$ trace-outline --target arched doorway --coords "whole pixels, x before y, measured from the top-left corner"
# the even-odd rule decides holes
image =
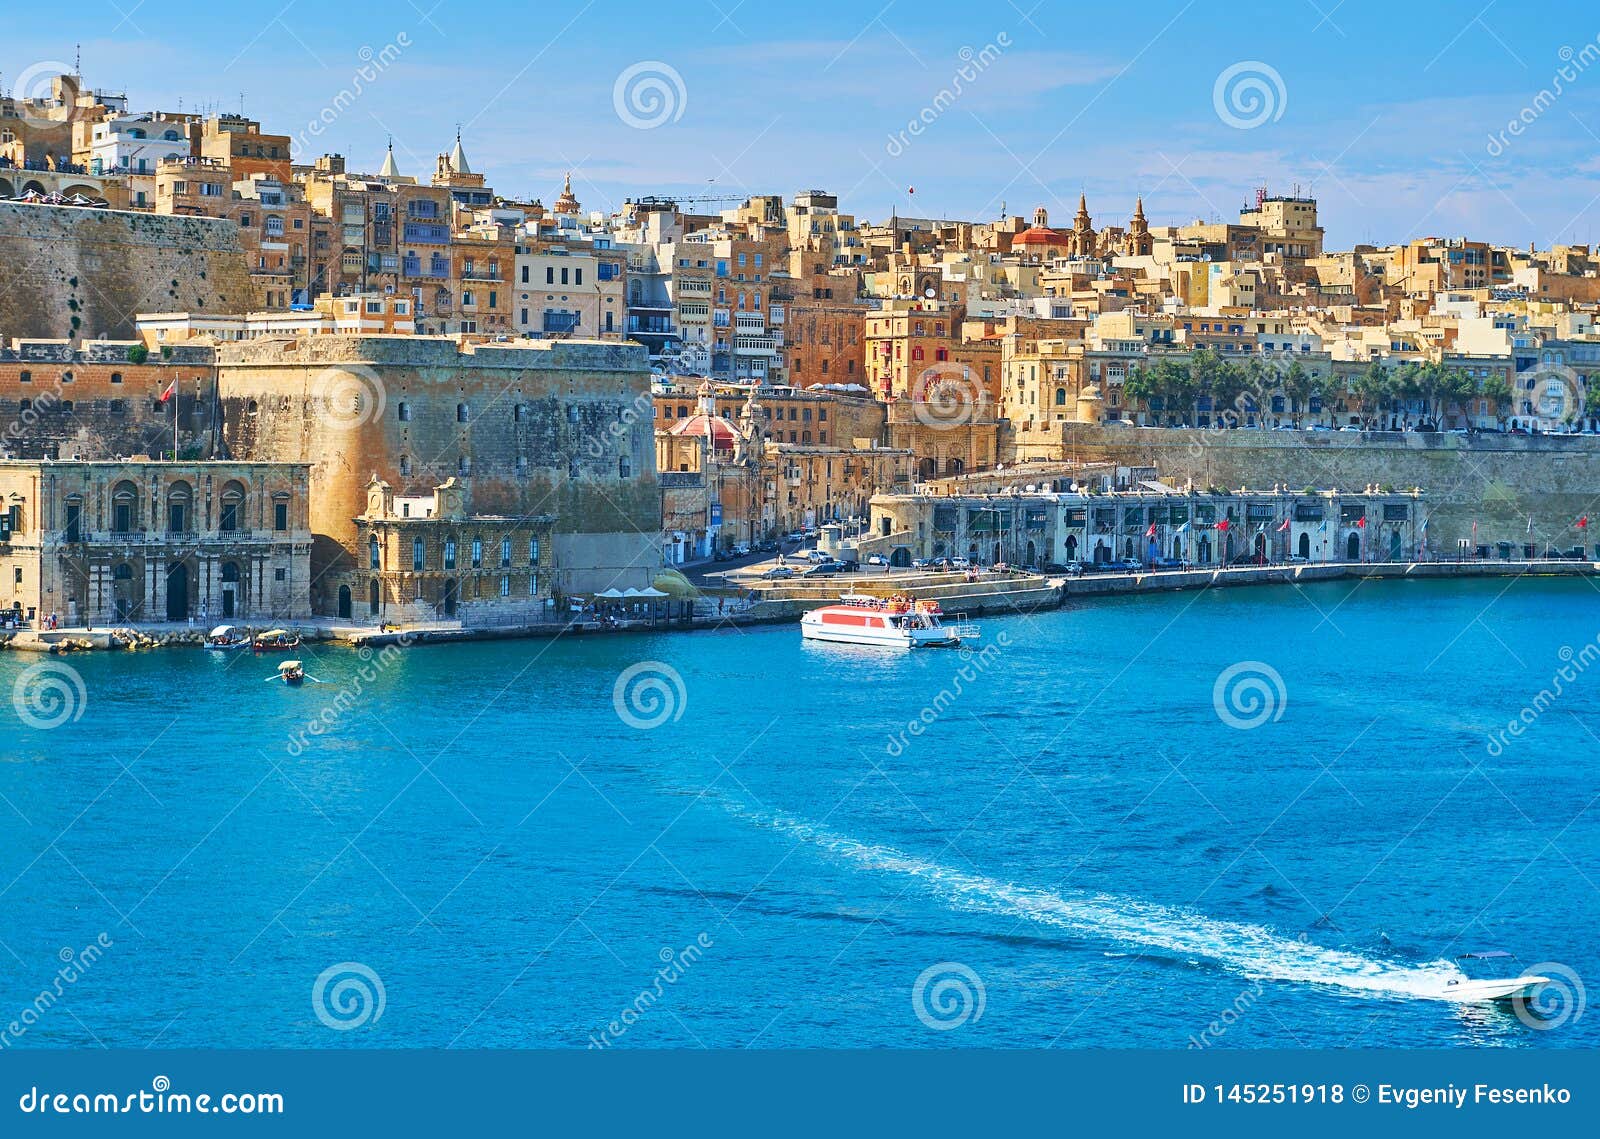
[[[937,476],[938,468],[937,460],[933,458],[923,458],[919,464],[919,478],[925,480],[933,478]]]
[[[380,588],[378,580],[375,578],[369,582],[369,614],[372,616],[378,616],[380,611]]]
[[[1254,543],[1254,554],[1259,564],[1264,564],[1267,559],[1267,541],[1264,533],[1259,533],[1255,536]]]
[[[1031,539],[1027,544],[1025,550],[1025,564],[1031,566],[1036,564],[1037,558],[1037,552],[1035,543]]]
[[[341,585],[338,594],[338,614],[339,618],[347,620],[351,619],[353,614],[352,593],[349,585]]]
[[[240,576],[238,564],[234,562],[226,562],[221,568],[222,598],[222,617],[227,618],[235,617],[237,610],[236,598]]]
[[[442,592],[441,609],[445,618],[454,618],[457,612],[457,595],[458,587],[456,579],[447,579],[444,584]]]
[[[1183,556],[1183,543],[1181,537],[1174,536],[1172,541],[1171,556],[1172,558],[1181,560]]]
[[[1302,532],[1299,538],[1297,548],[1299,557],[1307,561],[1310,560],[1311,543],[1309,533]]]
[[[1360,561],[1361,547],[1359,533],[1352,533],[1347,537],[1346,552],[1347,561],[1354,563]]]
[[[1078,541],[1075,535],[1070,535],[1066,538],[1065,547],[1066,556],[1068,561],[1076,560],[1078,548]]]
[[[1135,547],[1133,538],[1126,538],[1125,543],[1124,557],[1131,558],[1135,557]]]
[[[990,564],[995,564],[1002,561],[1002,554],[1001,545],[997,540],[993,547],[993,553]]]
[[[1097,540],[1094,552],[1093,560],[1095,564],[1104,564],[1110,561],[1111,552],[1107,544],[1104,539]]]
[[[889,561],[891,566],[899,568],[906,568],[910,566],[912,560],[909,549],[903,546],[894,548],[890,556]]]
[[[189,571],[187,565],[181,561],[168,564],[166,576],[166,619],[170,622],[178,622],[187,621],[189,614]]]
[[[1197,559],[1200,564],[1210,564],[1212,560],[1212,546],[1211,539],[1207,536],[1202,536],[1197,543]]]
[[[969,544],[969,548],[967,554],[968,560],[975,565],[979,560],[979,546],[974,542]]]
[[[1389,552],[1390,561],[1399,561],[1403,559],[1402,546],[1402,538],[1399,530],[1395,529],[1390,531]]]

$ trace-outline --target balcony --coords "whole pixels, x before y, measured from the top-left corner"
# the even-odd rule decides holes
[[[775,355],[779,346],[779,342],[775,337],[765,336],[736,336],[734,342],[734,354],[745,356],[766,356]]]

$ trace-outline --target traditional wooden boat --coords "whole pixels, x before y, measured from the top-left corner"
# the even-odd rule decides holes
[[[254,639],[253,646],[255,652],[295,651],[301,644],[301,636],[283,629],[274,629],[257,634]]]
[[[305,679],[305,674],[302,662],[298,660],[289,660],[280,663],[278,667],[279,676],[287,685],[296,686],[302,684]]]
[[[220,625],[211,631],[206,638],[205,648],[215,650],[234,650],[246,647],[252,643],[251,638],[239,631],[236,627],[229,625]]]

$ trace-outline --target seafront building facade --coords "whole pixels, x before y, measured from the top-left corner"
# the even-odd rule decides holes
[[[915,559],[951,556],[968,558],[975,565],[1063,566],[1076,562],[1092,567],[1132,561],[1142,566],[1211,567],[1239,564],[1404,561],[1424,555],[1422,517],[1427,500],[1422,492],[1388,493],[1371,487],[1358,492],[1270,489],[1237,491],[1182,489],[1146,480],[1130,489],[1031,490],[1014,487],[1008,493],[878,495],[871,500],[871,536],[857,543],[861,555],[879,554],[895,565],[908,565]]]
[[[162,461],[138,458],[118,461],[0,460],[0,608],[11,609],[29,623],[118,626],[155,622],[269,624],[311,617],[310,469],[306,464],[215,461]]]

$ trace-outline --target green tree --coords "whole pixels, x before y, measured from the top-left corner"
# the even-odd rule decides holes
[[[1300,417],[1309,400],[1312,390],[1312,378],[1298,360],[1293,360],[1282,376],[1281,386],[1288,400],[1292,420],[1297,428],[1300,424]]]
[[[1394,387],[1393,378],[1388,368],[1380,362],[1374,361],[1355,379],[1355,393],[1360,402],[1361,410],[1364,416],[1369,418],[1381,412],[1386,404],[1392,396]]]
[[[1320,400],[1325,414],[1329,415],[1335,422],[1348,394],[1348,387],[1344,378],[1330,371],[1329,373],[1317,373],[1312,376],[1311,387],[1312,394]]]
[[[1513,402],[1513,393],[1510,383],[1503,374],[1496,373],[1484,381],[1481,391],[1484,398],[1489,400],[1494,409],[1497,425],[1503,428]],[[1596,396],[1600,394],[1600,388],[1590,390],[1586,397],[1586,403],[1591,406],[1595,405]]]
[[[1477,395],[1478,389],[1475,379],[1464,369],[1440,366],[1441,419],[1448,405],[1453,404],[1460,410],[1465,428],[1470,432],[1472,428],[1472,420],[1470,410],[1471,400]]]

